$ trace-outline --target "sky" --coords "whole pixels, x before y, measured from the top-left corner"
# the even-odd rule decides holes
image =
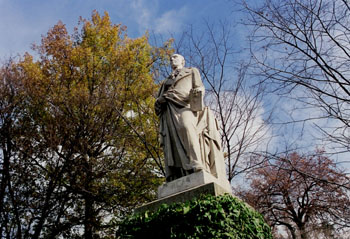
[[[30,48],[33,43],[40,43],[41,36],[46,34],[58,21],[62,21],[66,26],[69,32],[72,33],[74,28],[78,23],[80,17],[90,19],[92,12],[96,9],[101,15],[107,10],[113,23],[127,26],[129,37],[138,37],[142,35],[147,31],[162,35],[166,38],[180,34],[187,26],[192,25],[196,30],[200,30],[205,27],[204,21],[215,23],[222,21],[226,21],[231,24],[238,23],[241,18],[240,13],[236,11],[239,7],[236,0],[0,0],[0,61],[5,60],[11,56],[21,55],[27,51],[33,54]],[[284,127],[279,133],[278,141],[282,142],[286,137],[289,142],[295,141],[300,145],[312,145],[309,147],[314,147],[313,134],[315,131],[306,132],[303,125],[295,126]],[[236,27],[233,35],[235,44],[248,45],[245,41],[247,30],[242,27]],[[288,101],[283,105],[275,99],[271,98],[263,103],[265,105],[274,107],[277,103],[280,107],[280,112],[284,110],[287,114],[293,106]],[[300,119],[306,112],[298,111]],[[257,4],[262,1],[256,0],[249,0]],[[305,133],[299,136],[299,132]],[[282,120],[286,120],[285,116]]]
[[[80,16],[89,19],[93,10],[97,10],[102,15],[106,10],[111,17],[111,21],[116,24],[120,23],[127,26],[129,37],[137,37],[145,33],[146,30],[159,34],[166,35],[170,33],[175,34],[181,32],[185,26],[191,24],[201,26],[198,23],[204,20],[213,21],[219,21],[225,19],[232,19],[235,15],[233,12],[235,5],[232,0],[0,0],[0,59],[30,51],[30,47],[32,43],[40,43],[41,36],[46,34],[50,28],[54,26],[58,21],[62,21],[67,27],[70,32],[77,24]]]

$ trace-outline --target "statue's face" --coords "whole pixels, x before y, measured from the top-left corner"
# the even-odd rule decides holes
[[[170,59],[170,62],[173,69],[178,69],[183,67],[184,65],[184,59],[181,55],[177,54],[173,54]]]

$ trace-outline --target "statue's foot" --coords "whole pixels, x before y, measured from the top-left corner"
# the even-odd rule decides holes
[[[199,168],[195,168],[191,170],[189,170],[187,171],[189,175],[190,174],[195,173],[205,170],[201,167],[197,167]]]

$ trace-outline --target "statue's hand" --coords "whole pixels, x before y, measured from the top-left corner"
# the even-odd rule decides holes
[[[156,99],[156,104],[162,104],[166,103],[166,99],[162,96]]]
[[[155,111],[156,115],[160,115],[162,111],[161,112],[161,107],[156,104],[155,107]]]
[[[197,88],[193,88],[192,90],[191,88],[191,92],[194,94],[199,94],[197,93],[201,92],[201,89]]]
[[[155,111],[157,115],[160,115],[162,112],[163,107],[166,102],[165,98],[162,96],[158,98],[157,99],[155,103]]]

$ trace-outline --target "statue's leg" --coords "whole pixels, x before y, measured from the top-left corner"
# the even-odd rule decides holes
[[[187,155],[188,159],[185,161],[183,163],[185,169],[188,170],[198,171],[204,169],[201,158],[201,153],[200,149],[199,136],[197,132],[196,127],[198,119],[194,112],[187,108],[181,110],[179,120],[180,125],[179,130],[179,134]]]

